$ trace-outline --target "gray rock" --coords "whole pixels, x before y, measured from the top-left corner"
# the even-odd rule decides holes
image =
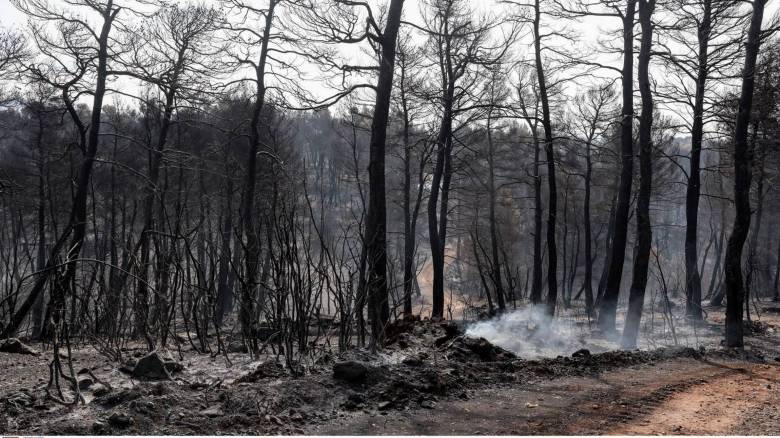
[[[336,363],[333,368],[333,374],[334,378],[350,382],[359,382],[365,380],[368,372],[368,368],[364,363],[357,361],[347,361]]]
[[[424,401],[420,403],[420,405],[422,408],[429,409],[434,409],[437,403],[431,400],[424,400]]]
[[[132,373],[135,377],[151,379],[171,379],[171,373],[177,372],[182,370],[183,366],[177,362],[173,361],[164,361],[157,352],[154,351],[139,359],[133,368]]]

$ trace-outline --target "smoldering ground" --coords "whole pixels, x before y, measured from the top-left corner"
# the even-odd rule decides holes
[[[492,343],[510,351],[523,358],[531,359],[571,355],[575,351],[584,348],[600,350],[598,346],[585,341],[590,331],[587,322],[572,318],[563,319],[559,318],[553,319],[546,312],[544,306],[529,306],[511,311],[489,320],[476,322],[467,326],[466,334],[471,337],[486,339]]]

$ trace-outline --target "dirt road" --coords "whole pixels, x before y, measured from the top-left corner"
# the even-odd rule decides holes
[[[307,433],[326,434],[627,434],[657,434],[780,434],[780,365],[766,365],[735,361],[715,361],[688,359],[679,359],[651,365],[643,365],[606,372],[598,377],[578,377],[515,384],[509,387],[475,391],[468,400],[444,401],[425,411],[361,414],[322,426],[310,428]]]

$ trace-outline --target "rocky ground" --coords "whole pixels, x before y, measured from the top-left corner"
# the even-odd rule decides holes
[[[682,433],[691,434],[780,434],[779,396],[780,343],[770,311],[764,323],[749,339],[749,346],[743,353],[715,348],[668,347],[646,351],[612,351],[596,354],[584,349],[567,356],[527,361],[484,340],[466,337],[455,324],[411,320],[388,328],[389,347],[378,356],[362,350],[323,356],[302,375],[294,375],[270,357],[254,362],[239,353],[231,356],[232,366],[227,366],[224,358],[185,352],[183,359],[162,352],[148,357],[142,350],[126,351],[133,363],[115,364],[87,346],[74,350],[74,369],[78,372],[84,403],[68,407],[46,398],[45,390],[51,353],[23,351],[0,354],[0,432],[7,434],[162,434],[571,434],[607,433],[626,434]]]

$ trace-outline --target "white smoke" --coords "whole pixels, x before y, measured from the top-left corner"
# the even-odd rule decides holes
[[[466,335],[472,337],[482,337],[494,344],[512,352],[524,359],[545,358],[570,355],[576,351],[585,348],[595,353],[606,349],[585,341],[589,338],[589,331],[587,319],[568,317],[552,319],[546,312],[544,306],[530,306],[525,308],[511,311],[489,320],[477,322],[467,326]]]

